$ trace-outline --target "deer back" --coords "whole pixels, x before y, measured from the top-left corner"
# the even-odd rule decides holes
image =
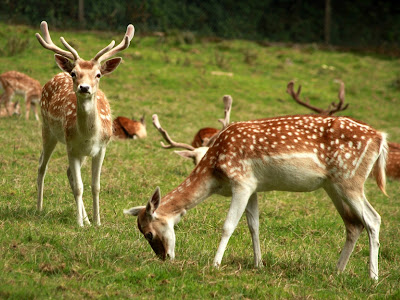
[[[386,135],[361,122],[345,117],[334,117],[307,115],[299,115],[234,123],[223,130],[198,166],[200,174],[203,168],[212,168],[233,182],[242,183],[252,181],[263,186],[261,190],[273,190],[304,191],[317,189],[323,185],[324,180],[342,182],[355,180],[364,182],[371,171],[380,154],[386,150]],[[378,185],[383,189],[384,184],[384,177]],[[301,182],[299,186],[296,181]]]

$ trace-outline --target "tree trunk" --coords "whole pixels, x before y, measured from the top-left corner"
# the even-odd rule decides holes
[[[331,26],[331,0],[325,0],[325,17],[324,30],[324,34],[325,44],[329,45],[331,41],[330,42]]]
[[[78,7],[78,18],[80,25],[81,28],[84,28],[85,26],[84,8],[84,0],[79,0]]]

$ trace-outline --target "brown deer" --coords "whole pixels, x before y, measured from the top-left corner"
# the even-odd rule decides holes
[[[12,106],[9,105],[15,95],[21,95],[25,97],[25,104],[26,108],[25,117],[27,121],[29,119],[29,115],[31,108],[34,110],[35,118],[39,122],[38,110],[37,106],[39,102],[41,95],[41,84],[36,80],[32,78],[27,75],[17,71],[9,71],[0,75],[0,89],[4,89],[4,93],[0,97],[0,107],[3,103],[8,114],[10,117],[13,113]]]
[[[94,223],[100,226],[99,198],[101,169],[106,150],[106,147],[112,136],[112,120],[110,107],[105,95],[99,88],[99,82],[101,77],[110,73],[116,69],[123,58],[110,58],[128,47],[134,34],[134,27],[130,24],[121,43],[115,47],[114,41],[97,53],[93,59],[87,61],[80,58],[76,50],[72,47],[61,37],[61,42],[69,51],[61,49],[52,42],[45,20],[41,24],[42,36],[36,32],[37,39],[43,47],[56,53],[55,58],[57,64],[64,72],[58,74],[51,79],[43,88],[40,104],[43,122],[42,129],[43,150],[40,156],[37,181],[38,185],[38,197],[37,206],[38,210],[42,210],[43,202],[43,184],[48,162],[57,142],[66,143],[69,165],[67,174],[77,205],[77,221],[79,226],[83,226],[83,222],[90,224],[82,199],[83,187],[81,176],[81,167],[87,155],[92,157],[92,179],[93,213]]]
[[[262,265],[259,237],[259,216],[257,198],[257,192],[276,190],[298,192],[308,192],[323,188],[328,194],[342,218],[346,228],[346,240],[337,265],[339,272],[344,270],[358,238],[365,226],[369,237],[370,257],[369,276],[378,280],[378,265],[379,233],[381,218],[365,197],[364,184],[373,167],[377,185],[385,194],[385,166],[387,150],[386,134],[378,131],[365,124],[350,118],[344,117],[305,115],[293,115],[231,124],[220,133],[203,158],[196,166],[192,172],[179,186],[162,198],[158,186],[146,206],[133,207],[123,213],[138,217],[138,228],[150,244],[156,254],[163,259],[175,257],[175,237],[174,226],[187,211],[200,203],[213,194],[232,195],[232,201],[223,227],[222,236],[214,261],[214,266],[219,266],[229,239],[236,227],[240,218],[245,210],[253,243],[254,261],[256,267]]]
[[[210,145],[214,142],[220,131],[219,129],[213,128],[208,127],[200,129],[196,134],[191,144],[191,145],[176,142],[171,139],[167,131],[163,128],[162,128],[157,115],[155,113],[152,118],[153,120],[153,124],[160,133],[164,139],[169,145],[165,145],[162,141],[161,143],[162,147],[166,149],[175,148],[180,148],[187,149],[182,151],[173,151],[184,158],[192,159],[195,165],[198,163],[207,151]],[[232,104],[232,96],[226,95],[222,98],[224,105],[224,119],[217,119],[222,124],[223,128],[222,129],[226,128],[230,122],[230,116]]]
[[[300,84],[296,93],[294,90],[294,82],[290,81],[287,86],[287,91],[298,104],[304,106],[320,115],[332,115],[337,112],[345,110],[350,105],[348,104],[344,105],[345,97],[345,87],[344,83],[340,80],[340,87],[338,96],[339,100],[338,104],[333,101],[327,109],[323,109],[310,105],[307,98],[307,103],[300,99],[301,87]],[[392,142],[388,142],[388,157],[386,167],[386,173],[387,177],[398,180],[400,179],[400,144]]]
[[[146,138],[147,136],[146,126],[144,118],[144,114],[139,121],[121,116],[119,116],[113,120],[113,135],[120,139],[127,139]]]

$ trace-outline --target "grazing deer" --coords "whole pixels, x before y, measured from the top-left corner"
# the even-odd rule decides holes
[[[119,116],[113,120],[113,133],[117,138],[122,139],[127,139],[146,138],[147,136],[146,126],[144,118],[144,114],[139,121],[121,116]]]
[[[340,80],[340,87],[338,95],[339,101],[338,103],[332,102],[327,109],[323,109],[310,105],[308,99],[306,103],[300,99],[301,87],[300,84],[296,93],[294,90],[294,82],[290,81],[287,86],[287,91],[298,104],[304,106],[320,115],[332,115],[337,112],[345,110],[350,105],[348,104],[344,105],[345,95],[345,87],[344,83]],[[387,177],[398,180],[400,179],[400,144],[392,142],[388,142],[388,155],[386,167],[386,173]]]
[[[83,60],[73,48],[61,37],[61,42],[69,51],[61,49],[52,42],[45,20],[41,24],[42,36],[36,32],[37,39],[43,47],[56,53],[55,58],[57,64],[64,72],[58,74],[44,86],[40,103],[43,122],[42,128],[43,148],[39,161],[38,178],[38,199],[37,204],[38,210],[42,210],[43,202],[43,189],[44,179],[49,159],[57,143],[61,142],[65,144],[68,156],[69,166],[67,174],[77,205],[77,221],[79,226],[83,226],[83,222],[90,224],[82,201],[83,187],[81,176],[81,167],[87,155],[92,157],[92,178],[93,216],[95,224],[100,225],[99,198],[101,169],[107,145],[112,135],[112,121],[110,107],[105,95],[99,88],[99,82],[101,77],[110,73],[116,69],[123,58],[109,58],[128,47],[134,34],[134,27],[130,24],[121,43],[115,47],[114,41],[96,54],[94,58],[89,61]]]
[[[162,147],[166,149],[175,148],[182,148],[187,150],[179,151],[173,151],[184,158],[192,159],[195,165],[197,165],[207,151],[209,147],[215,140],[221,130],[214,128],[209,128],[209,127],[200,129],[196,134],[193,140],[191,145],[176,142],[171,139],[167,131],[161,127],[158,117],[155,113],[152,118],[153,120],[153,124],[160,133],[164,139],[169,145],[165,145],[162,141],[161,143]],[[223,128],[222,129],[226,128],[230,122],[230,116],[232,104],[232,97],[228,95],[223,96],[224,107],[224,119],[217,119],[222,124]]]
[[[15,95],[21,95],[25,97],[25,102],[26,110],[25,117],[27,121],[29,119],[29,115],[31,108],[34,110],[35,118],[39,122],[38,110],[37,106],[39,102],[41,95],[41,86],[39,82],[25,74],[15,71],[9,71],[0,75],[0,89],[3,89],[4,91],[0,98],[0,107],[3,103],[8,114],[10,117],[13,113],[12,107],[7,103],[10,103]]]
[[[385,166],[387,150],[386,134],[378,131],[363,123],[346,117],[303,115],[293,115],[231,124],[220,133],[203,158],[188,177],[175,189],[162,198],[158,186],[146,206],[133,207],[123,213],[138,217],[138,228],[150,244],[156,254],[163,259],[175,257],[175,237],[174,226],[187,211],[200,203],[213,194],[232,195],[232,201],[223,227],[222,236],[214,261],[214,266],[219,266],[229,239],[245,210],[253,244],[255,266],[262,266],[259,236],[259,216],[257,198],[257,192],[276,190],[298,192],[308,192],[323,188],[328,194],[342,218],[346,228],[346,240],[337,265],[339,272],[344,270],[358,238],[365,226],[369,237],[370,257],[369,275],[374,279],[378,279],[378,265],[379,233],[381,218],[366,198],[364,192],[364,182],[373,168],[378,187],[385,193]]]

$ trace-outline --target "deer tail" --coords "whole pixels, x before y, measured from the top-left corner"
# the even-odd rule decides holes
[[[375,163],[375,178],[378,186],[383,193],[387,196],[388,196],[385,189],[386,183],[386,165],[388,153],[387,133],[382,133],[382,138],[381,140],[379,152],[377,160]]]

